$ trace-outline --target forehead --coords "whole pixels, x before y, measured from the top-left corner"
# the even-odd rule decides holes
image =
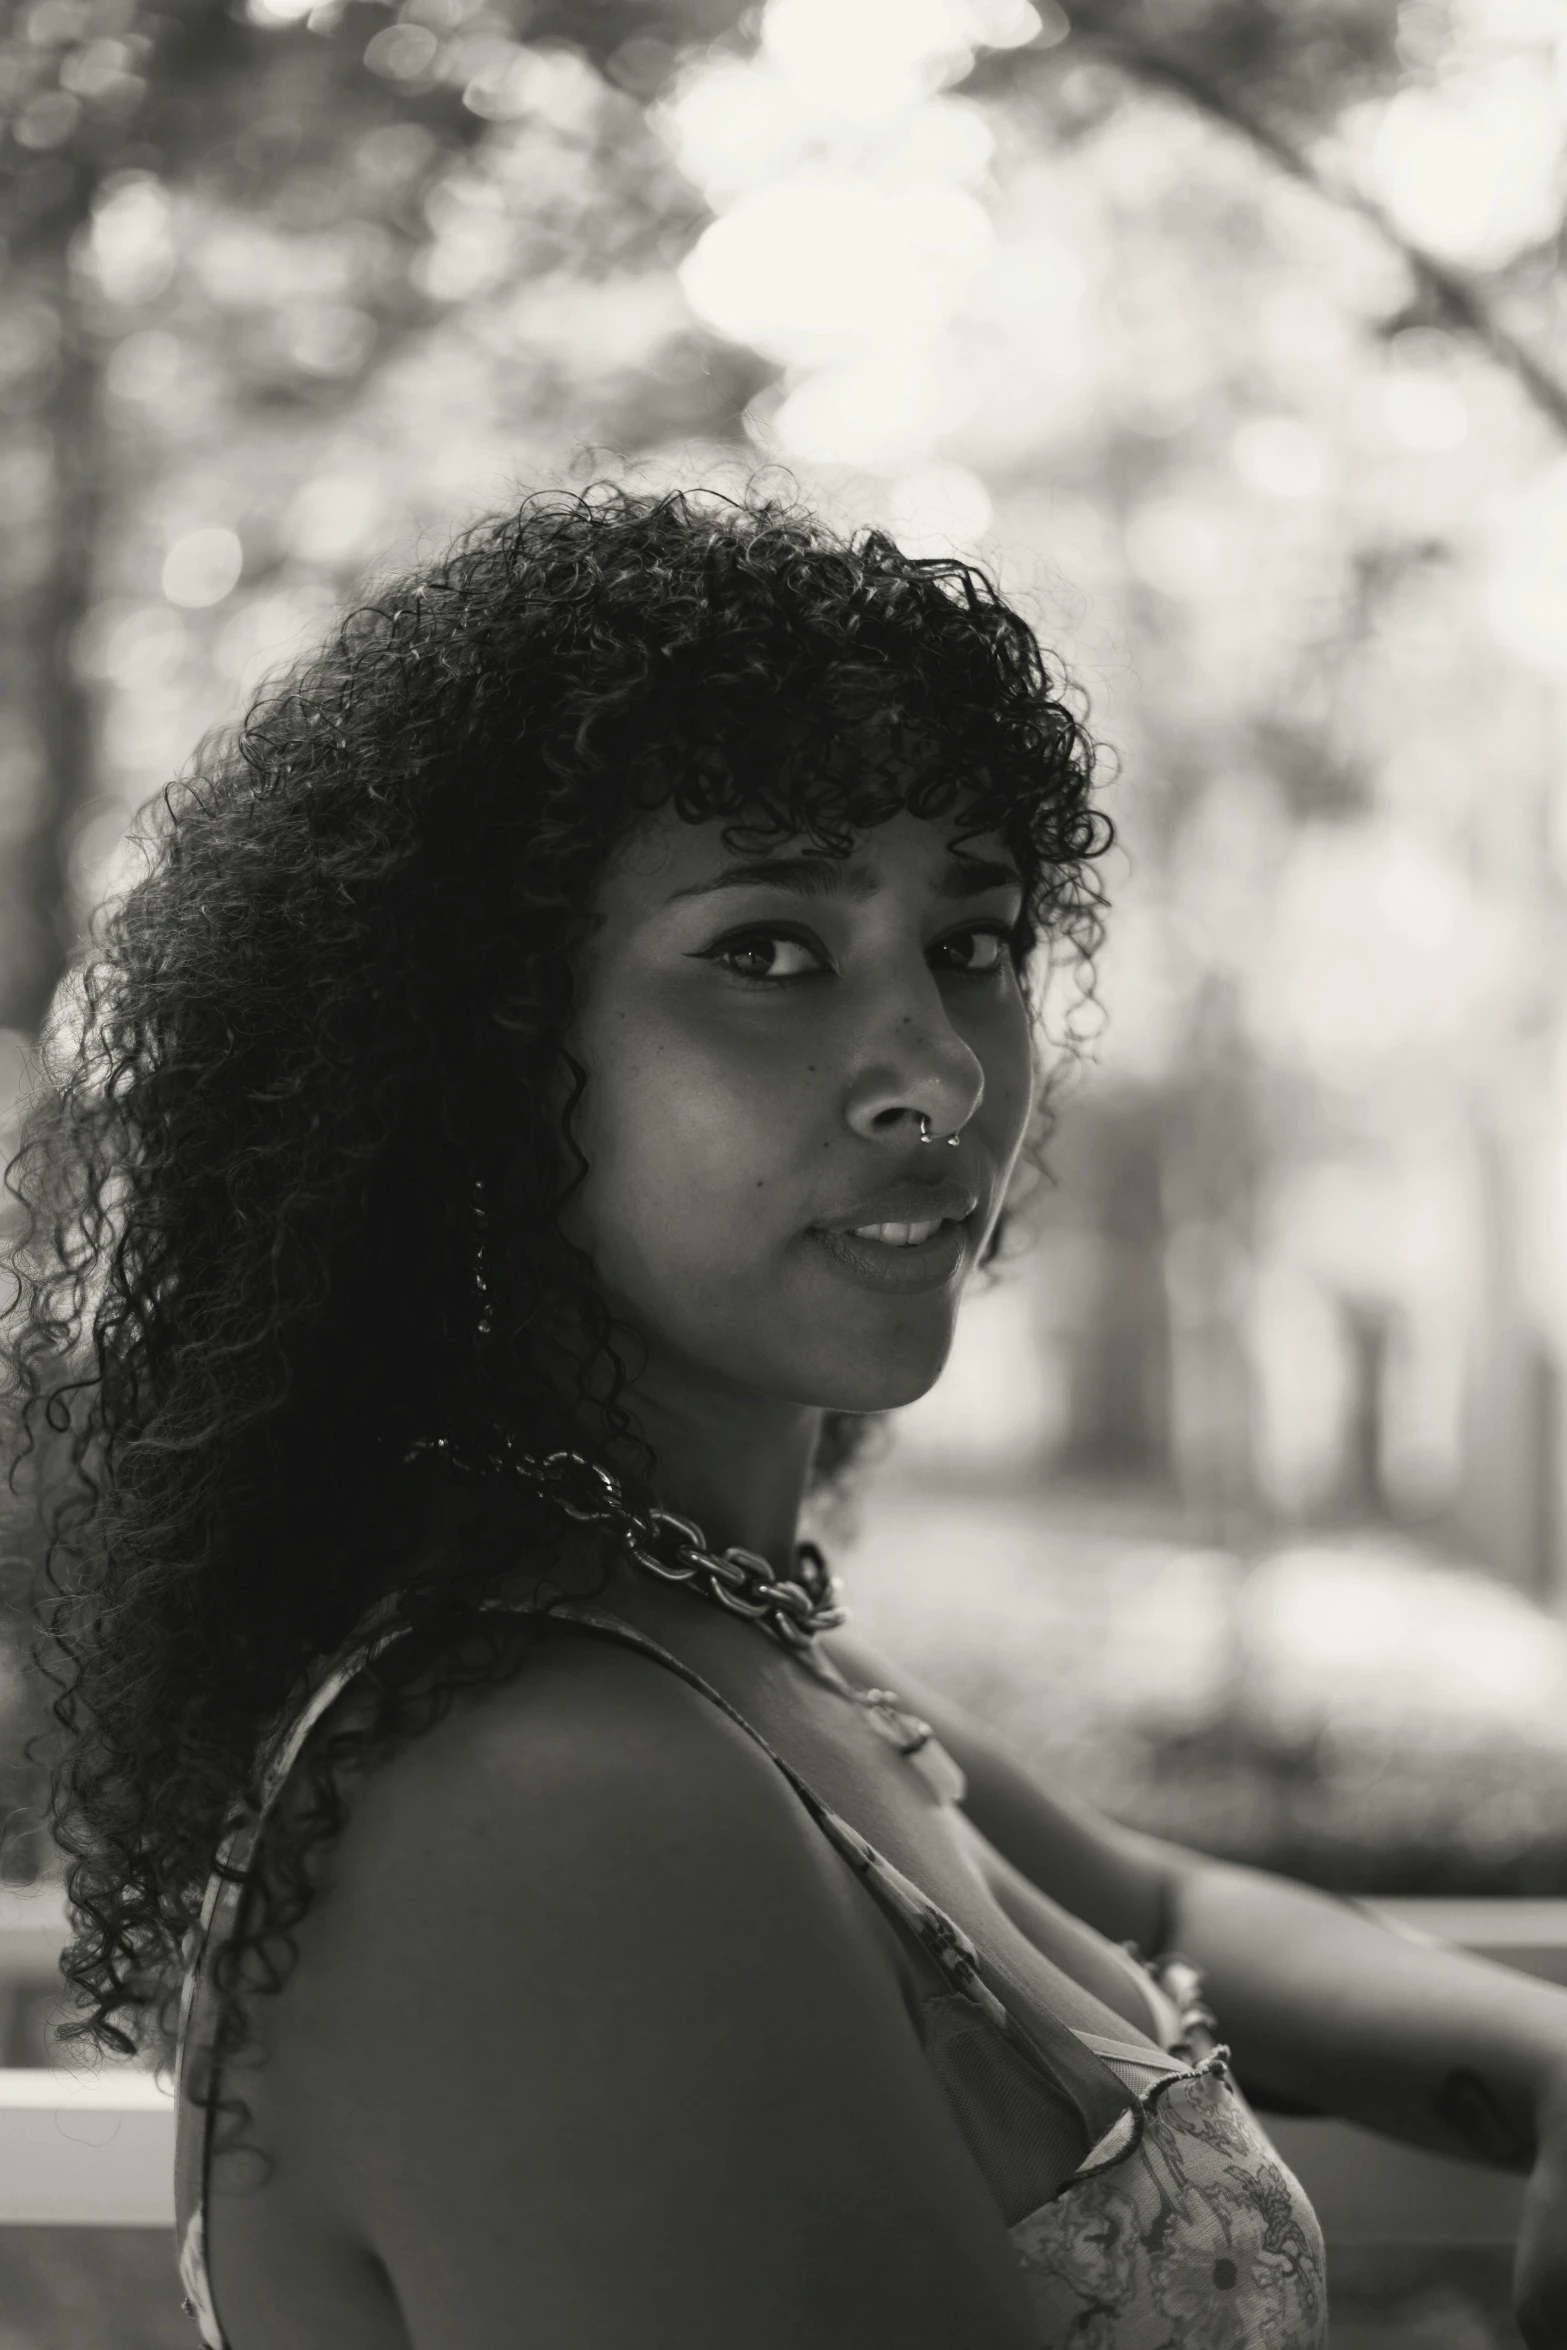
[[[667,807],[645,822],[619,849],[607,868],[602,895],[606,907],[653,909],[713,882],[731,868],[778,860],[828,858],[820,841],[810,834],[749,834],[728,817],[687,824]],[[842,866],[851,896],[861,897],[898,887],[938,889],[957,858],[979,860],[1016,871],[1016,861],[999,833],[968,832],[960,812],[933,819],[902,811],[877,825],[847,832],[847,854],[830,860]]]

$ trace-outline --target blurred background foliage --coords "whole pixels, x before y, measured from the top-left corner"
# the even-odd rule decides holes
[[[24,1056],[92,912],[126,881],[129,816],[345,597],[522,487],[607,474],[722,487],[775,460],[838,518],[988,560],[1090,694],[1121,832],[1092,1066],[1070,1092],[1029,1254],[967,1308],[948,1375],[902,1422],[838,1548],[865,1625],[1119,1815],[1192,1842],[1361,1888],[1567,1892],[1567,1062],[1561,913],[1567,878],[1567,19],[1549,0],[766,0],[24,0],[0,33],[0,1148],[9,1150]],[[42,1701],[11,1668],[8,1751]],[[14,1757],[7,1800],[34,1799]]]

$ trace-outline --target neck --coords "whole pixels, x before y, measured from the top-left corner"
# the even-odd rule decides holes
[[[823,1415],[818,1408],[719,1389],[687,1379],[678,1366],[652,1363],[626,1399],[638,1431],[656,1454],[655,1491],[662,1506],[695,1520],[712,1550],[739,1546],[765,1557],[778,1573],[792,1571],[800,1512]]]

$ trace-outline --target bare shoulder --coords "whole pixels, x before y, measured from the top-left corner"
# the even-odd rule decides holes
[[[743,2338],[757,2350],[941,2349],[1026,2350],[1034,2338],[1008,2237],[918,2045],[858,1883],[763,1750],[708,1700],[653,1661],[587,1637],[545,1642],[510,1685],[419,1741],[369,1784],[346,1831],[318,1973],[318,2150],[330,2163],[354,2230],[387,2268],[415,2350],[515,2350],[524,2338],[580,2350],[635,2340],[646,2350],[717,2350]]]
[[[726,1833],[748,1852],[760,1837],[753,1873],[764,1879],[778,1838],[806,1845],[797,1800],[754,1740],[671,1672],[603,1637],[568,1636],[544,1640],[508,1680],[475,1693],[368,1781],[355,1807],[334,1890],[343,1933],[366,1927],[381,1903],[407,1903],[406,1936],[430,1933],[438,1953],[450,1943],[449,1919],[460,1914],[474,1931],[509,1930],[526,1922],[533,1940],[547,1920],[585,1926],[570,1905],[610,1894],[622,1871],[657,1914],[664,1871],[687,1855],[700,1861]],[[579,1969],[615,1957],[594,1938],[579,1951]],[[402,1968],[387,1973],[390,1992],[407,1979]],[[647,1865],[651,1832],[662,1867]],[[411,1938],[402,1944],[405,1960],[416,1956]]]

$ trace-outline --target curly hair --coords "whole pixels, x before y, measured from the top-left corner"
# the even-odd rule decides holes
[[[461,1573],[420,1564],[418,1505],[442,1470],[403,1458],[413,1435],[501,1423],[540,1450],[579,1439],[584,1407],[632,1444],[627,1345],[559,1218],[586,1165],[571,1128],[586,1077],[565,1044],[598,881],[617,842],[660,807],[763,840],[805,835],[841,855],[855,831],[907,808],[1004,835],[1026,882],[1021,939],[1090,972],[1104,905],[1095,864],[1112,831],[1091,803],[1093,748],[1021,619],[973,564],[909,557],[876,531],[847,537],[779,495],[655,495],[606,484],[534,494],[350,613],[141,810],[133,835],[144,869],[98,916],[43,1029],[36,1085],[5,1185],[25,1211],[7,1255],[18,1285],[0,1363],[10,1493],[26,1461],[40,1545],[28,1593],[33,1666],[52,1686],[47,1825],[62,1856],[72,1935],[61,1962],[78,2013],[59,2036],[162,2065],[173,2061],[183,1952],[228,1822],[258,1813],[257,1749],[367,1605],[390,1587],[411,1630],[372,1666],[373,1717],[352,1730],[319,1723],[295,1768],[307,1799],[269,1822],[246,1911],[216,1970],[219,2056],[243,2046],[242,1957],[290,1934],[314,1899],[306,1862],[342,1828],[341,1768],[367,1766],[444,1716],[458,1691],[517,1671],[528,1640],[481,1600],[521,1557],[539,1563],[538,1608],[547,1613],[562,1532],[538,1500],[502,1494],[464,1530]],[[480,1338],[472,1293],[475,1181],[489,1200],[490,1335]],[[564,1317],[579,1335],[571,1381],[536,1337]],[[853,1422],[828,1426],[818,1468],[834,1476],[856,1448]]]

